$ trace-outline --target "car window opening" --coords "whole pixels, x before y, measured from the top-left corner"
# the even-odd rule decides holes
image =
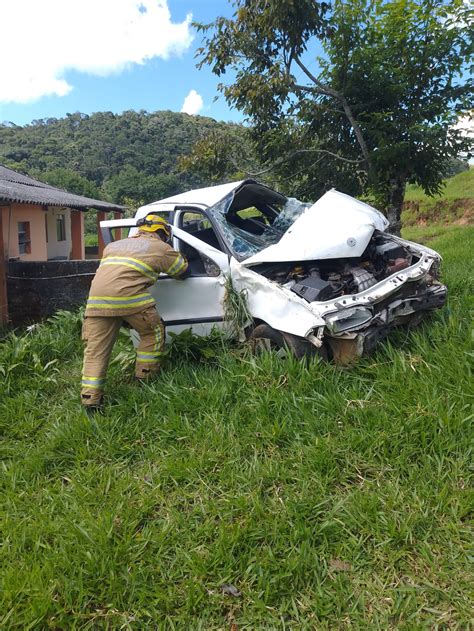
[[[248,181],[209,209],[209,213],[218,226],[236,258],[241,261],[278,242],[293,223],[311,204],[289,198],[253,181]]]
[[[222,250],[217,237],[209,219],[203,214],[194,209],[193,211],[182,213],[179,220],[180,228],[207,244],[215,248],[221,252]],[[192,276],[218,276],[220,272],[219,268],[216,264],[203,254],[199,252],[193,247],[179,240],[179,250],[184,254],[187,259]]]

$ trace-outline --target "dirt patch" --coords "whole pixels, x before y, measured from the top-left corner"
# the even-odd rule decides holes
[[[404,203],[402,217],[402,221],[405,226],[440,224],[470,225],[474,224],[474,199],[470,198],[465,198],[454,200],[424,201],[408,201]]]
[[[460,218],[454,221],[454,225],[458,225],[462,226],[471,225],[474,221],[473,213],[471,212],[472,213],[467,213]]]

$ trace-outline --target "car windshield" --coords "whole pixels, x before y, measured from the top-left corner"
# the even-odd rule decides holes
[[[218,227],[221,233],[237,260],[241,261],[278,242],[293,223],[311,204],[281,195],[266,187],[247,185],[229,195],[208,210]]]

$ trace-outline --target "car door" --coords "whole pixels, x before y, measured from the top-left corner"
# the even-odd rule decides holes
[[[207,335],[215,327],[220,328],[224,327],[224,312],[225,280],[229,270],[229,256],[199,239],[199,234],[194,235],[175,225],[173,229],[173,247],[187,257],[191,273],[184,281],[162,274],[150,290],[165,324],[167,334],[171,332],[177,333],[190,328],[196,335]],[[175,223],[181,223],[186,210],[181,213],[176,213]]]
[[[184,208],[175,213],[173,231],[173,247],[184,254],[189,260],[191,274],[183,280],[176,279],[165,274],[161,274],[155,284],[149,290],[155,300],[157,308],[164,322],[167,335],[171,332],[177,333],[190,328],[196,335],[207,335],[215,327],[222,328],[224,324],[224,314],[225,278],[229,271],[229,255],[198,238],[201,230],[197,230],[194,235],[190,230],[190,225],[185,223],[186,215],[190,213],[198,218],[200,211],[193,208],[188,210]],[[117,225],[133,228],[137,222],[134,218],[129,220],[108,220],[101,223],[101,227],[109,232]],[[205,237],[209,240],[209,231]],[[201,219],[206,220],[203,213]]]

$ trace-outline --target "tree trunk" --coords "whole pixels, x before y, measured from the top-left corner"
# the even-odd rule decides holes
[[[390,183],[389,202],[387,210],[387,217],[389,221],[389,226],[388,231],[396,236],[400,236],[401,232],[401,215],[405,192],[406,186],[406,181],[403,177],[399,176],[392,179]]]

